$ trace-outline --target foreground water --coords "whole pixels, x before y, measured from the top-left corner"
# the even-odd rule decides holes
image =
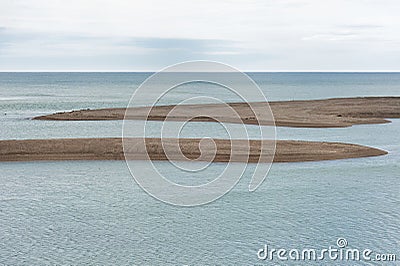
[[[247,171],[236,187],[224,197],[208,205],[192,208],[174,207],[155,200],[140,189],[130,175],[125,163],[120,161],[34,162],[0,163],[0,264],[18,265],[49,264],[210,265],[300,264],[309,265],[311,261],[260,261],[256,252],[266,244],[271,248],[322,249],[335,246],[338,238],[345,238],[350,248],[371,249],[376,253],[394,253],[400,259],[400,133],[400,119],[390,124],[378,125],[364,125],[338,129],[308,129],[278,128],[277,135],[279,139],[291,139],[341,141],[373,146],[389,151],[388,156],[325,162],[274,164],[267,179],[259,189],[251,193],[246,190],[250,177]],[[63,122],[29,120],[32,116],[73,109],[126,106],[132,91],[149,75],[136,73],[0,73],[0,139],[54,138],[59,137],[121,137],[122,121]],[[400,95],[400,74],[352,74],[258,73],[251,75],[271,100],[306,99],[369,95]],[[188,137],[214,136],[226,137],[218,124],[192,123],[182,133]],[[210,177],[199,175],[187,176],[164,162],[156,162],[156,166],[167,171],[175,180],[195,183]],[[165,103],[173,103],[181,97],[200,95],[202,91],[189,89],[172,94]],[[379,262],[332,261],[327,258],[314,265],[383,264]],[[213,164],[209,171],[218,173],[226,164]],[[224,90],[212,93],[230,99]],[[153,121],[154,131],[160,124]],[[254,131],[253,126],[248,126],[250,133]]]

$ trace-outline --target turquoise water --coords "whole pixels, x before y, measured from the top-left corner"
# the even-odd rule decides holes
[[[265,182],[256,192],[248,193],[247,188],[250,177],[248,171],[232,191],[220,199],[208,205],[192,208],[170,206],[152,198],[136,185],[125,163],[120,161],[24,162],[0,163],[0,265],[44,265],[48,264],[137,265],[324,265],[382,265],[376,262],[317,261],[260,261],[256,252],[266,244],[274,248],[310,248],[321,249],[336,245],[337,238],[345,237],[351,248],[371,249],[376,253],[394,253],[400,259],[400,133],[400,120],[396,119],[389,124],[365,125],[335,129],[309,129],[277,128],[278,139],[322,140],[350,142],[377,147],[389,151],[388,156],[322,162],[274,164]],[[73,109],[126,106],[133,91],[149,74],[145,73],[0,73],[0,139],[54,138],[63,137],[116,137],[122,134],[122,121],[37,121],[28,119],[37,115]],[[307,99],[373,95],[400,95],[400,74],[314,73],[249,73],[271,100]],[[192,123],[182,132],[186,137],[224,136],[218,124]],[[156,162],[157,167],[168,172],[178,180],[194,183],[207,178],[198,175],[188,176],[171,167],[167,162]],[[164,102],[173,103],[182,97],[211,94],[209,90],[195,88],[173,93]],[[228,100],[235,99],[225,91],[213,90],[212,94]],[[217,172],[224,168],[226,164],[216,163],[208,170]],[[152,121],[155,133],[160,124]],[[251,126],[247,126],[251,134],[256,130]]]

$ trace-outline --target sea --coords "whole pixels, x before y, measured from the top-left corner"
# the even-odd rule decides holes
[[[72,161],[0,162],[0,265],[400,265],[400,119],[390,119],[391,123],[372,125],[360,125],[344,128],[276,128],[276,139],[348,142],[379,148],[389,152],[386,156],[329,161],[292,163],[274,163],[262,185],[254,192],[247,191],[251,176],[245,173],[235,187],[220,199],[205,205],[193,207],[174,206],[160,201],[147,194],[135,181],[124,161]],[[0,140],[65,138],[122,137],[123,121],[51,121],[31,120],[36,116],[71,110],[119,107],[126,107],[133,93],[152,73],[6,73],[0,74]],[[378,96],[400,96],[400,73],[257,73],[248,73],[270,101],[323,99],[337,97]],[[187,97],[212,96],[228,101],[238,101],[227,90],[196,85],[170,92],[162,104],[174,104]],[[177,182],[204,183],[226,167],[225,163],[213,163],[205,176],[201,173],[193,174],[171,167],[170,162],[153,162],[157,167],[170,175]],[[218,123],[188,123],[181,137],[225,137],[223,128]],[[345,256],[348,249],[360,251],[360,260]],[[257,126],[246,126],[251,137]],[[156,130],[163,122],[149,122]],[[307,256],[311,249],[316,251],[317,258]],[[396,255],[397,261],[389,261],[391,254]]]

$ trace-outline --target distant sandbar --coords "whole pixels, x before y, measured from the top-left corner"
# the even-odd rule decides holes
[[[268,108],[268,105],[264,102],[251,103],[253,111],[247,103],[231,103],[229,104],[239,115],[241,123],[250,124],[270,125],[274,124],[278,126],[315,128],[332,127],[347,127],[358,124],[377,124],[390,122],[385,118],[400,118],[400,97],[359,97],[355,98],[340,98],[317,100],[289,101],[269,102],[275,121],[270,118],[262,118],[256,119],[253,110],[257,113],[257,110]],[[168,117],[169,120],[180,121],[185,121],[189,119],[192,121],[206,121],[211,122],[216,120],[197,115],[204,109],[209,113],[217,114],[219,121],[237,123],[238,119],[232,117],[232,113],[226,112],[224,105],[218,104],[196,104],[198,105],[160,106],[156,106],[152,108],[144,107],[130,108],[125,119],[140,120],[149,120],[164,121],[172,109],[174,109],[174,117]],[[126,108],[111,108],[107,109],[84,110],[65,112],[42,116],[33,118],[39,120],[122,120],[125,116]]]

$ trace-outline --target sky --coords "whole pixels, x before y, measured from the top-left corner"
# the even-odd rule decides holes
[[[115,0],[0,0],[0,71],[156,71],[169,65],[191,60],[210,60],[225,63],[244,71],[400,71],[400,0],[273,0],[247,1],[225,0],[147,0],[143,1]]]

